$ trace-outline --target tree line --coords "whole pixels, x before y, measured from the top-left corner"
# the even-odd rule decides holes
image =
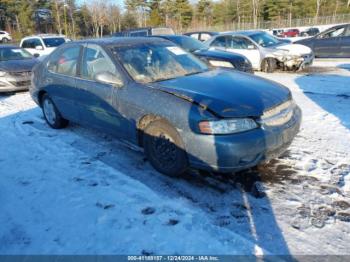
[[[350,0],[220,0],[216,1],[210,0],[199,0],[194,3],[187,0],[124,0],[124,6],[120,6],[116,0],[90,0],[78,5],[75,0],[0,0],[0,29],[9,31],[17,38],[30,34],[39,33],[59,33],[74,38],[94,36],[99,37],[130,28],[152,26],[168,26],[180,32],[185,31],[189,28],[201,28],[219,25],[227,25],[245,23],[251,23],[253,27],[257,27],[261,21],[271,21],[290,20],[308,17],[313,17],[316,25],[319,17],[324,16],[336,17],[341,14],[350,14]]]

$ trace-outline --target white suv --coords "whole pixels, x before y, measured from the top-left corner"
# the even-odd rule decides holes
[[[6,43],[12,40],[12,38],[8,32],[4,31],[0,31],[0,42],[5,43]]]
[[[64,35],[35,35],[37,36],[32,36],[23,38],[20,43],[20,46],[35,56],[44,56],[50,54],[55,48],[64,43],[71,40],[67,39]]]

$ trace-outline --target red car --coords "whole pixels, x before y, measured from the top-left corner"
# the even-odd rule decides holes
[[[300,32],[298,29],[290,29],[282,33],[283,37],[295,37],[299,36]]]

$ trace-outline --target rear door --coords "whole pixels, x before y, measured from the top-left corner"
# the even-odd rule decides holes
[[[82,46],[76,44],[67,46],[51,56],[47,64],[48,72],[45,79],[43,80],[45,84],[45,89],[53,100],[55,104],[64,118],[80,123],[79,112],[76,101],[78,94],[76,87],[76,79],[78,68],[78,63],[82,48]]]
[[[227,42],[226,40],[228,36],[220,36],[216,37],[210,44],[210,47],[214,47],[215,49],[222,50],[226,50],[226,46],[227,46],[226,42]]]
[[[101,46],[93,44],[86,44],[84,50],[82,57],[79,79],[77,81],[77,88],[79,91],[78,105],[82,120],[86,124],[121,137],[127,137],[127,133],[122,130],[128,126],[122,123],[126,120],[118,112],[118,91],[119,88],[109,84],[100,82],[96,80],[97,75],[106,72],[111,73],[121,79],[122,79],[121,75],[119,71],[108,54]]]

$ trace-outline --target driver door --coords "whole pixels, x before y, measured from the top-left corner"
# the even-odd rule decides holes
[[[319,57],[325,57],[323,58],[331,57],[339,57],[340,53],[339,51],[342,38],[346,31],[346,26],[341,26],[343,27],[338,27],[327,31],[317,36],[314,42],[314,44],[313,48],[316,56]]]
[[[231,37],[227,38],[227,43],[226,47],[227,51],[234,52],[245,56],[251,63],[254,69],[259,69],[260,67],[260,63],[261,59],[259,50],[255,44],[249,40],[243,37],[235,36],[229,36]]]

